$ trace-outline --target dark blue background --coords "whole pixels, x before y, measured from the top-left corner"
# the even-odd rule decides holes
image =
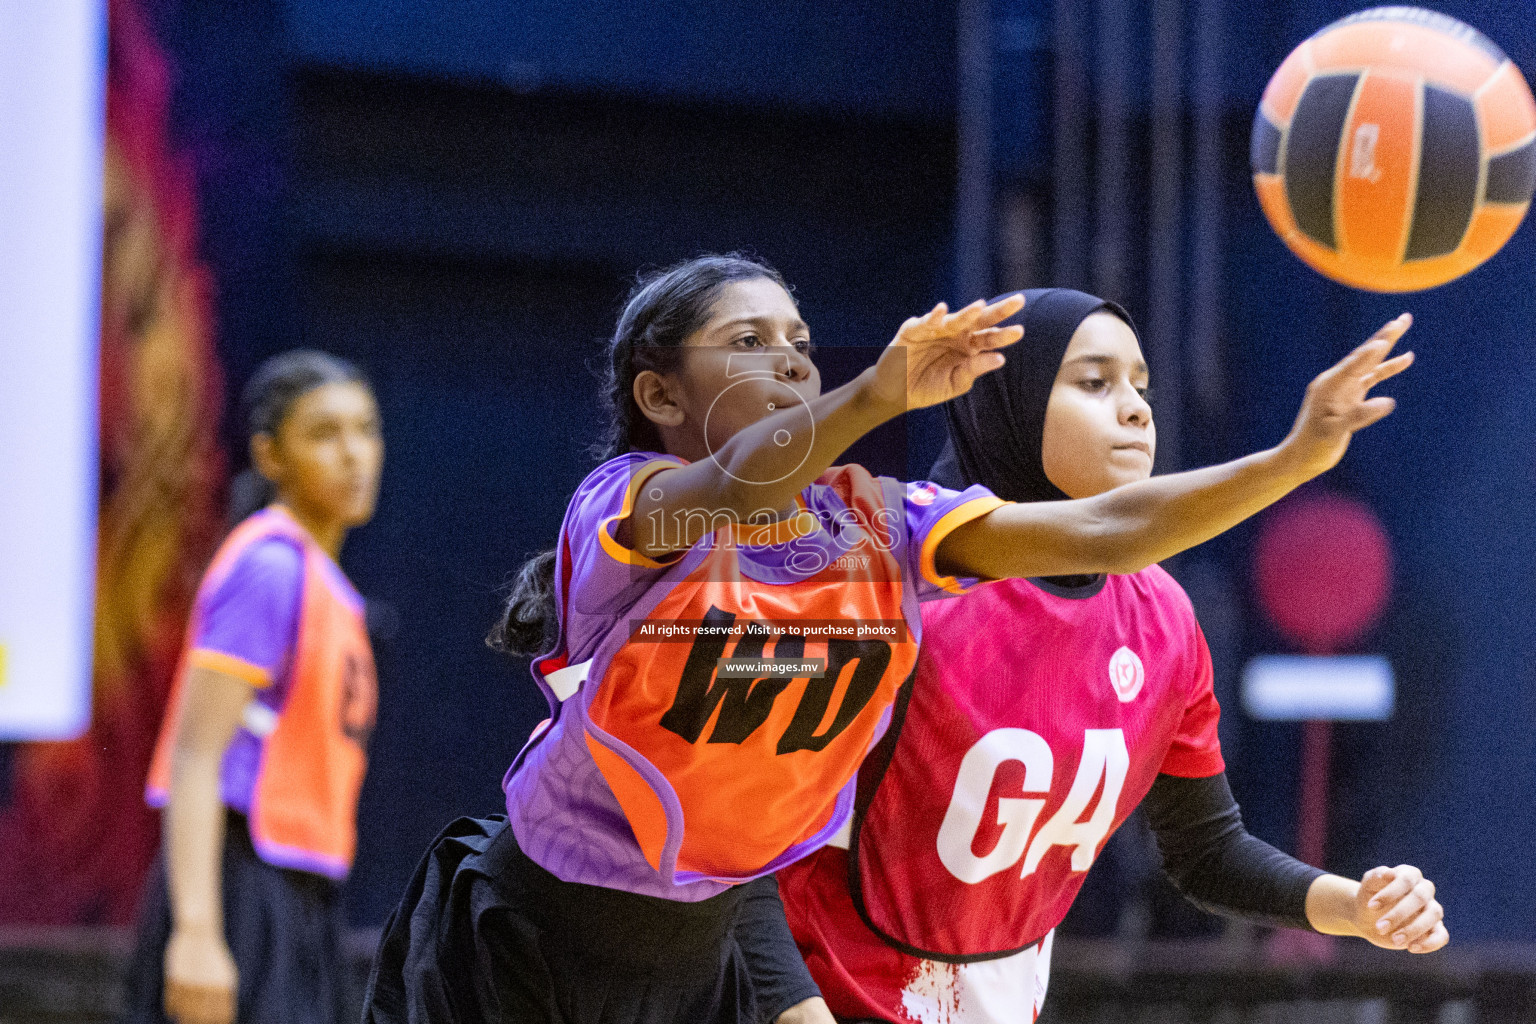
[[[384,701],[362,810],[363,848],[351,893],[357,921],[381,921],[433,833],[453,815],[496,810],[501,772],[544,709],[522,666],[498,660],[480,644],[507,575],[552,537],[601,415],[589,366],[634,270],[706,250],[751,249],[787,273],[821,344],[881,345],[901,318],[950,295],[956,159],[956,11],[953,2],[853,3],[254,1],[240,5],[164,0],[157,21],[175,61],[177,133],[194,154],[204,206],[205,248],[219,281],[220,347],[235,387],[264,356],[302,342],[358,357],[376,376],[390,446],[380,516],[349,542],[344,561],[364,592],[395,609],[399,628],[379,646]],[[1401,309],[1413,311],[1419,365],[1397,385],[1400,412],[1356,441],[1331,483],[1370,502],[1394,543],[1397,588],[1387,621],[1359,646],[1391,655],[1402,687],[1395,722],[1339,729],[1329,868],[1356,874],[1375,863],[1417,862],[1438,882],[1458,939],[1536,940],[1536,890],[1522,883],[1536,837],[1536,673],[1532,667],[1533,471],[1532,226],[1485,267],[1457,283],[1416,296],[1370,296],[1322,280],[1288,253],[1262,220],[1246,174],[1246,127],[1269,73],[1304,36],[1351,8],[1334,2],[1227,2],[1221,82],[1226,160],[1223,356],[1229,374],[1225,413],[1187,447],[1197,462],[1244,453],[1284,435],[1308,378]],[[1250,529],[1239,529],[1200,556],[1226,578],[1226,599],[1190,584],[1215,639],[1231,775],[1253,831],[1286,846],[1293,831],[1298,728],[1245,722],[1233,699],[1233,678],[1247,654],[1285,649],[1250,605],[1245,578]],[[998,185],[1050,195],[1051,5],[1043,0],[994,0],[994,159]],[[1527,2],[1438,4],[1483,29],[1524,68],[1536,69],[1536,18]],[[1137,22],[1132,118],[1146,116],[1146,26]],[[935,446],[932,417],[914,417],[909,460],[917,473]],[[1120,296],[1142,317],[1145,293]]]

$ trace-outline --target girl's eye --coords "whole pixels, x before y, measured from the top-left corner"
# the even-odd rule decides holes
[[[1104,380],[1100,378],[1090,378],[1083,380],[1079,385],[1089,392],[1095,392],[1103,390],[1106,384]]]
[[[754,335],[748,335],[738,339],[736,344],[746,348],[759,348],[764,346],[760,338]]]
[[[794,346],[798,352],[807,355],[812,354],[815,350],[814,346],[808,339],[799,339],[794,342]]]

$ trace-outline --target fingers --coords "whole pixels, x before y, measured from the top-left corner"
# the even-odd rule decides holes
[[[1410,865],[1401,865],[1396,868],[1377,867],[1366,878],[1383,873],[1390,875],[1390,879],[1384,885],[1380,886],[1373,898],[1368,901],[1367,906],[1371,911],[1391,906],[1406,897],[1423,877],[1417,868]],[[1361,884],[1364,890],[1368,886],[1364,877]],[[1387,929],[1377,929],[1382,932]]]
[[[1394,945],[1403,946],[1422,937],[1440,916],[1439,906],[1434,899],[1435,886],[1414,867],[1405,865],[1394,870],[1394,879],[1371,899],[1366,906],[1372,910],[1383,910],[1372,926],[1378,935],[1389,936]],[[1433,919],[1423,923],[1422,929],[1413,930],[1420,915],[1433,909]]]
[[[988,351],[974,356],[970,359],[970,368],[973,372],[973,378],[1000,368],[1005,362],[1005,357],[1000,353]]]
[[[1025,299],[1023,293],[1015,293],[997,301],[988,306],[986,312],[983,316],[983,320],[989,319],[995,316],[990,323],[998,323],[1013,316],[1022,310],[1025,304]]]
[[[1396,343],[1412,324],[1411,314],[1404,313],[1384,326],[1335,365],[1332,369],[1350,376],[1368,373],[1386,357]]]
[[[973,352],[978,352],[999,349],[1015,343],[1023,337],[1024,331],[1022,325],[1012,325],[1005,327],[992,327],[973,332],[969,337],[969,345]]]
[[[1377,341],[1386,340],[1394,343],[1412,326],[1413,318],[1410,313],[1405,312],[1386,324],[1373,335],[1370,341]]]
[[[955,334],[968,333],[994,326],[1014,315],[1024,306],[1024,300],[1022,294],[1013,294],[991,304],[979,300],[943,318],[942,329],[945,334]]]
[[[1419,954],[1432,952],[1444,947],[1449,941],[1449,935],[1443,923],[1437,923],[1433,929],[1423,938],[1407,947],[1410,952]]]
[[[1382,363],[1364,377],[1364,384],[1367,389],[1406,370],[1414,362],[1414,353],[1406,352]]]
[[[1378,914],[1370,923],[1378,944],[1417,953],[1427,953],[1441,948],[1450,941],[1443,923],[1444,909],[1434,897],[1436,887],[1413,865],[1400,865],[1395,868],[1377,867],[1361,879],[1360,894],[1369,913]]]
[[[1422,911],[1406,924],[1393,933],[1393,941],[1398,947],[1411,949],[1420,944],[1441,924],[1443,917],[1443,909],[1439,903],[1431,898]]]
[[[1367,400],[1359,405],[1350,420],[1348,430],[1353,433],[1363,430],[1391,414],[1396,408],[1396,399],[1388,396],[1379,396]]]
[[[971,329],[978,316],[987,308],[984,300],[977,300],[969,305],[946,315],[937,326],[940,332],[945,335],[951,335]]]
[[[962,363],[955,366],[950,375],[950,384],[954,395],[965,394],[974,384],[976,379],[982,375],[1000,368],[1006,361],[1001,354],[994,352],[984,352],[970,357]]]
[[[920,316],[911,317],[904,321],[899,330],[898,334],[909,334],[924,328],[930,328],[943,320],[947,313],[947,304],[940,302],[929,312]]]
[[[1372,910],[1380,909],[1385,905],[1382,900],[1375,898],[1377,894],[1394,880],[1395,874],[1391,868],[1380,866],[1369,871],[1362,877],[1360,885],[1360,895],[1364,898],[1368,898],[1367,907]]]

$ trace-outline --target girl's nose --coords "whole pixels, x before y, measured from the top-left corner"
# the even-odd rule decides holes
[[[810,378],[813,367],[808,355],[796,348],[791,347],[786,369],[786,375],[789,380],[796,382],[804,381]]]
[[[1130,424],[1147,425],[1151,420],[1151,409],[1149,404],[1136,388],[1129,388],[1129,397],[1121,404],[1121,421]]]

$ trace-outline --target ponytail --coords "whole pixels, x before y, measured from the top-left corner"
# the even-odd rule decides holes
[[[526,561],[513,583],[502,617],[487,635],[486,642],[489,647],[515,657],[533,657],[546,651],[554,640],[553,633],[557,623],[554,586],[557,555],[555,549],[549,549]]]
[[[229,483],[229,507],[227,525],[231,530],[247,518],[274,502],[277,496],[276,486],[252,467],[237,474]]]
[[[678,365],[685,340],[706,324],[722,289],[732,282],[768,279],[789,290],[782,276],[772,267],[739,254],[701,256],[639,278],[630,293],[609,345],[602,377],[603,394],[608,406],[608,427],[602,440],[591,450],[603,463],[631,451],[660,451],[663,443],[655,425],[642,414],[632,394],[635,377],[642,371],[669,372]],[[527,561],[515,578],[502,619],[486,639],[491,647],[522,658],[545,652],[545,642],[553,642],[557,612],[554,599],[555,550],[548,550]]]

